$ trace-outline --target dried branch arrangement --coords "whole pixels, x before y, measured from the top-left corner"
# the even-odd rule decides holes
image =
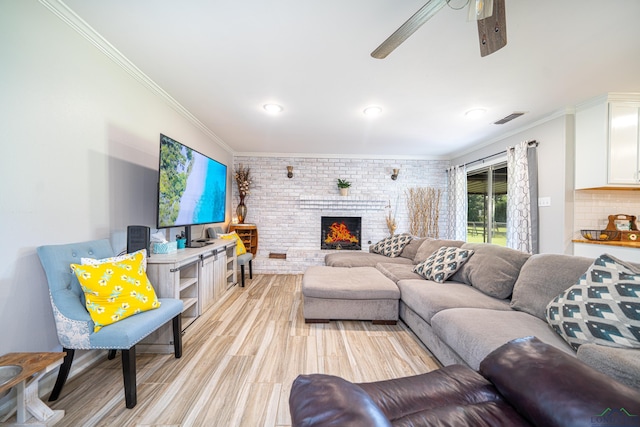
[[[442,190],[428,187],[419,187],[406,190],[407,200],[407,206],[409,218],[409,229],[411,234],[415,236],[435,238],[439,238],[439,229],[438,225]]]
[[[395,219],[392,215],[391,211],[390,210],[386,218],[386,222],[390,235],[393,236],[397,227],[397,224]]]

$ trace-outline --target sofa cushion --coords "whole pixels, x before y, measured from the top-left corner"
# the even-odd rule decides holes
[[[457,248],[458,247],[442,247],[432,254],[423,262],[418,264],[414,267],[413,271],[428,280],[432,280],[439,283],[442,283],[455,273],[469,258],[473,254],[473,250]]]
[[[568,255],[554,254],[537,254],[532,256],[524,263],[514,287],[511,302],[511,307],[516,310],[522,311],[533,315],[546,321],[546,307],[551,300],[569,287],[576,283],[587,270],[592,263],[593,259]]]
[[[398,257],[401,253],[406,245],[409,243],[412,238],[410,234],[400,234],[387,237],[378,242],[371,247],[371,252],[379,254],[393,258]]]
[[[427,238],[421,238],[413,237],[410,241],[404,248],[399,256],[401,257],[409,259],[413,261],[416,255],[418,250],[422,244]]]
[[[378,263],[375,268],[396,284],[399,280],[412,279],[422,279],[422,277],[416,273],[413,272],[413,264],[386,263]]]
[[[333,253],[327,254],[325,257],[325,265],[333,267],[375,267],[379,263],[391,263],[413,265],[413,261],[409,259],[401,257],[392,258],[379,254],[360,251],[343,250]]]
[[[452,276],[451,280],[468,284],[493,297],[504,299],[510,296],[521,269],[524,264],[530,256],[530,254],[497,245],[484,243],[464,243],[461,248],[474,250],[474,255]]]
[[[480,362],[490,353],[502,345],[514,339],[529,336],[536,336],[542,341],[554,346],[567,353],[575,356],[575,352],[542,320],[526,313],[508,309],[504,311],[472,308],[454,308],[438,312],[431,320],[431,324],[438,337],[454,351],[473,369],[478,369]]]
[[[508,302],[491,297],[465,284],[450,282],[442,284],[422,279],[417,280],[400,280],[397,284],[400,291],[402,301],[412,310],[428,323],[431,323],[432,317],[440,311],[453,308],[464,307],[484,308],[498,310],[510,310]]]
[[[582,344],[589,342],[607,346],[618,347],[640,348],[640,269],[606,254],[597,258],[592,265],[576,284],[560,294],[547,306],[547,319],[554,330],[576,349]]]
[[[442,247],[460,247],[466,242],[462,241],[441,239],[434,239],[426,238],[420,246],[414,258],[413,263],[418,264],[424,261],[437,250]]]
[[[636,349],[625,349],[586,343],[579,347],[577,353],[577,357],[585,363],[625,384],[634,388],[640,391],[640,350]]]
[[[400,299],[399,289],[394,283],[373,267],[364,267],[342,268],[322,266],[310,266],[305,272],[302,279],[302,293],[304,297],[328,299],[363,300],[386,299]]]

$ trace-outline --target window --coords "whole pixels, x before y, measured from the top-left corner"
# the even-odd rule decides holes
[[[467,172],[467,196],[468,200],[467,225],[467,242],[483,242],[506,246],[507,184],[507,169],[506,162],[496,164]]]

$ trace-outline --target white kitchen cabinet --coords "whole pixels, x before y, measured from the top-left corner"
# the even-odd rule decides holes
[[[583,189],[608,187],[628,188],[640,187],[640,137],[638,124],[640,112],[640,94],[626,94],[616,93],[600,97],[580,105],[576,107],[575,126],[575,189]]]
[[[640,102],[611,102],[609,108],[609,184],[633,184],[637,185],[640,181],[639,170],[640,172],[640,154],[639,125]]]

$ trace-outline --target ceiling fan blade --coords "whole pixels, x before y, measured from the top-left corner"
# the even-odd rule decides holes
[[[425,5],[412,16],[402,25],[378,47],[371,53],[372,58],[382,59],[387,56],[410,36],[421,26],[433,16],[446,4],[447,0],[429,0]]]
[[[504,47],[507,43],[506,23],[505,4],[504,0],[493,0],[493,14],[487,18],[477,21],[480,50],[482,57],[489,55]]]

